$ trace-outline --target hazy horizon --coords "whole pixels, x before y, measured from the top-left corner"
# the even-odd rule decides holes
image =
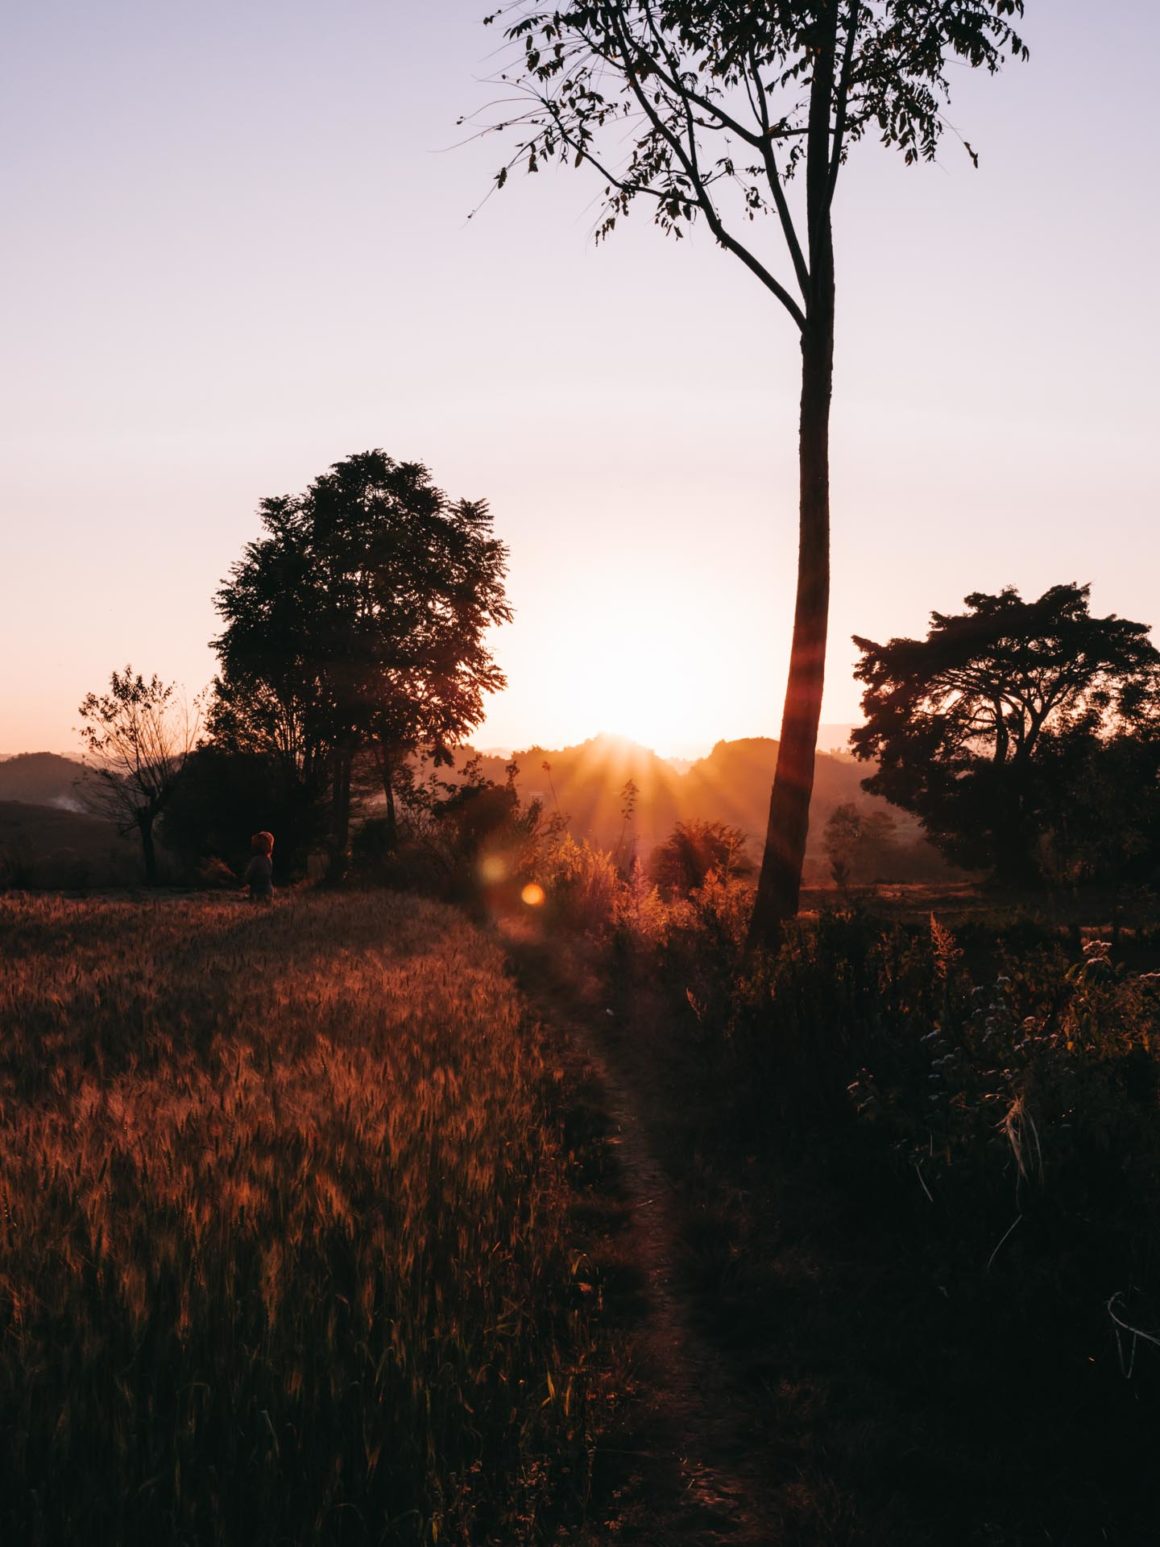
[[[532,737],[518,744],[504,744],[483,743],[477,738],[469,737],[460,745],[484,756],[507,757],[532,750],[566,751],[593,741],[625,741],[670,763],[690,763],[707,756],[718,743],[756,739],[757,733],[718,737],[703,746],[692,746],[686,751],[667,750],[609,732],[598,731],[575,742],[550,745],[541,738]],[[19,756],[36,755],[58,756],[80,761],[83,751],[78,747],[37,747],[0,750],[0,762]],[[830,739],[854,728],[852,723],[821,724],[819,728],[818,751],[824,753],[841,750],[845,737],[838,741]]]

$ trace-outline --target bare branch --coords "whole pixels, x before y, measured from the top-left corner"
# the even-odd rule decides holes
[[[829,172],[829,198],[832,204],[843,153],[855,41],[861,14],[860,0],[850,0],[850,9],[836,94],[834,133]]]
[[[790,294],[752,253],[726,229],[709,195],[694,158],[688,153],[682,141],[676,136],[656,110],[630,60],[631,42],[622,35],[625,74],[634,95],[656,131],[665,141],[681,163],[710,229],[720,244],[733,253],[781,302],[800,329],[804,330],[806,323],[805,314]]]
[[[783,184],[773,153],[769,128],[770,118],[767,95],[758,65],[751,54],[750,65],[756,90],[756,106],[762,127],[761,148],[767,176],[783,231],[803,296],[809,297],[809,271],[786,198]],[[749,90],[749,75],[747,71],[744,79]]]

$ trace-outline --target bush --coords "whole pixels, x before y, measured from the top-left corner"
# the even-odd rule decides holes
[[[618,902],[625,885],[611,855],[564,832],[545,852],[537,877],[545,890],[547,915],[551,921],[597,939],[605,939],[617,921]]]
[[[665,894],[686,897],[703,887],[712,875],[726,879],[750,875],[755,867],[745,853],[747,840],[741,829],[719,822],[695,820],[678,822],[669,836],[653,853],[649,867],[652,878]]]
[[[284,884],[305,875],[311,850],[319,843],[324,826],[320,793],[292,779],[278,760],[261,754],[236,752],[208,744],[191,755],[159,824],[159,839],[174,855],[183,874],[196,880],[206,859],[221,860],[240,874],[249,858],[251,834],[262,829],[274,832],[276,841],[273,857],[275,883]]]

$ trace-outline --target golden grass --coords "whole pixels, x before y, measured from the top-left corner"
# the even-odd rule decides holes
[[[545,1510],[582,1497],[587,1448],[585,1337],[568,1254],[565,1174],[548,1102],[552,1071],[494,944],[452,911],[410,897],[289,896],[267,911],[229,900],[149,902],[0,899],[0,1539],[15,1542],[514,1542],[537,1539]]]

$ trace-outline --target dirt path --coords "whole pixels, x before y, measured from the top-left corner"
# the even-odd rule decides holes
[[[536,1014],[581,1053],[599,1086],[629,1219],[616,1241],[617,1256],[639,1276],[641,1313],[632,1331],[642,1387],[639,1397],[637,1466],[620,1490],[616,1538],[664,1547],[775,1547],[769,1528],[767,1461],[763,1458],[750,1398],[694,1323],[692,1297],[682,1286],[679,1270],[680,1236],[679,1201],[657,1153],[644,1103],[638,1097],[631,1067],[602,1023],[608,1012],[574,984],[565,982],[542,952],[518,938],[509,947],[522,987]]]

